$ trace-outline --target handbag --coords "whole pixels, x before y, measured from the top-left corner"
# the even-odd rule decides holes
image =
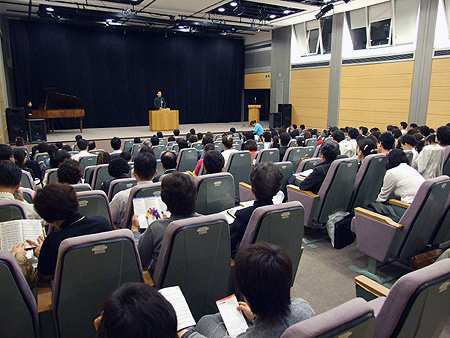
[[[436,249],[424,253],[413,256],[410,259],[410,267],[411,271],[417,270],[424,267],[429,265],[435,262],[443,252],[441,249]]]

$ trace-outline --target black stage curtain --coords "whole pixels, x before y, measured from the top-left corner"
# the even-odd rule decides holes
[[[41,22],[24,20],[9,20],[10,40],[12,53],[17,104],[22,106],[30,99],[36,107],[45,101],[44,87],[54,87],[61,93],[77,96],[85,102],[86,115],[84,121],[84,127],[97,127],[135,126],[148,124],[148,110],[153,108],[153,101],[158,90],[162,91],[168,107],[180,110],[180,123],[206,123],[240,121],[244,66],[244,49],[242,39],[198,37],[183,34],[169,35],[131,30]],[[77,128],[78,122],[75,118],[57,121],[56,128]]]

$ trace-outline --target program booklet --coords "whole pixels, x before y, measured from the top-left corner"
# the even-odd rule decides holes
[[[1,249],[5,249],[11,251],[14,246],[18,245],[23,242],[25,243],[25,249],[30,249],[34,247],[26,242],[27,239],[35,241],[40,236],[44,236],[42,224],[40,220],[32,219],[21,219],[19,220],[15,220],[3,222],[0,222],[0,227]]]
[[[166,298],[173,307],[176,313],[177,319],[177,332],[188,327],[195,326],[196,322],[190,310],[186,300],[179,286],[174,286],[161,289],[158,292]]]
[[[244,332],[248,329],[247,323],[241,311],[237,310],[238,305],[239,305],[235,295],[234,294],[227,297],[216,301],[217,306],[221,315],[228,333],[231,337],[235,337]]]
[[[138,215],[139,223],[141,229],[145,229],[149,227],[152,222],[156,220],[165,218],[170,217],[170,213],[167,209],[167,207],[162,200],[160,195],[156,196],[144,197],[138,198],[134,198],[133,201],[134,214]]]

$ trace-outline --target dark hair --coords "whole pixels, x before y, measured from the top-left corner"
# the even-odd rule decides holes
[[[122,151],[119,156],[120,157],[124,159],[128,162],[132,159],[132,154],[128,151]]]
[[[304,124],[301,124],[300,127],[301,130],[304,130],[306,128]]]
[[[446,146],[450,145],[450,127],[446,126],[440,126],[436,131],[436,136],[438,141],[441,146]]]
[[[202,132],[198,132],[197,135],[198,142],[199,141],[203,139],[203,133]]]
[[[279,139],[280,141],[279,136],[273,136],[272,141],[272,148],[280,148]]]
[[[340,130],[336,130],[332,132],[332,137],[335,141],[339,143],[340,142],[344,140],[345,138],[345,137],[344,133]]]
[[[262,137],[264,140],[264,142],[271,142],[272,136],[271,132],[267,131],[265,131],[264,133],[263,131]]]
[[[121,139],[117,137],[113,137],[110,142],[110,144],[114,151],[115,150],[119,150],[121,146]]]
[[[71,156],[67,151],[63,150],[58,150],[57,152],[53,154],[50,158],[50,167],[53,168],[58,168],[60,164],[66,160],[71,158]]]
[[[436,135],[434,134],[430,134],[426,139],[426,141],[428,144],[435,143],[436,143]],[[16,161],[17,163],[17,160]]]
[[[392,149],[387,156],[388,156],[388,160],[386,165],[386,169],[388,170],[396,167],[402,163],[404,163],[408,164],[408,160],[406,155],[404,151],[400,149]]]
[[[162,132],[160,131],[158,131],[156,135],[157,135],[158,138],[163,138],[164,137]]]
[[[225,149],[231,149],[233,145],[233,135],[229,133],[227,135],[227,133],[222,136],[222,142],[224,146]]]
[[[378,142],[379,137],[381,136],[381,132],[380,131],[376,131],[376,130],[372,132],[371,133],[370,135],[376,138],[377,142]]]
[[[305,140],[308,139],[312,138],[312,135],[310,131],[308,130],[306,130],[305,132],[304,130],[303,137]]]
[[[88,141],[84,139],[79,139],[77,142],[77,146],[80,151],[85,150],[87,149],[88,145]],[[47,151],[49,151],[48,149]]]
[[[75,190],[71,185],[60,183],[53,183],[44,186],[42,189],[38,189],[34,198],[34,207],[37,212],[46,222],[51,223],[60,220],[64,220],[72,216],[78,212],[78,202]]]
[[[27,156],[25,151],[23,149],[19,148],[15,148],[14,150],[13,148],[13,154],[15,161],[16,165],[17,165],[22,168],[24,167],[25,161]]]
[[[142,180],[146,180],[148,181],[152,179],[155,175],[157,162],[155,157],[153,153],[147,152],[139,152],[136,156],[134,160],[134,171],[137,176]]]
[[[292,124],[292,128],[295,129],[297,129],[297,125],[296,124]]]
[[[95,141],[92,140],[88,142],[88,149],[89,151],[94,149],[96,148],[96,144]]]
[[[98,153],[97,160],[97,165],[104,164],[109,164],[111,162],[112,158],[112,156],[107,152],[104,151],[99,154]]]
[[[329,163],[333,162],[337,157],[340,153],[339,145],[336,141],[332,139],[328,139],[323,142],[320,148],[320,152],[324,157],[326,162]]]
[[[62,146],[61,149],[62,150],[68,151],[66,152],[72,151],[72,148],[70,147],[71,146],[66,144]]]
[[[251,131],[245,131],[243,132],[244,140],[254,139],[254,133]]]
[[[292,263],[286,251],[280,247],[269,243],[261,242],[249,246],[239,251],[236,256],[234,278],[237,290],[242,293],[249,305],[252,311],[257,315],[258,319],[269,320],[282,317],[289,312],[290,298],[290,290],[293,276]]]
[[[73,184],[77,184],[80,180],[82,178],[81,167],[80,163],[76,160],[70,159],[65,159],[59,166],[57,170],[57,172],[58,182],[63,183]]]
[[[352,139],[356,139],[358,137],[359,133],[357,129],[355,128],[349,128],[348,132],[348,136]]]
[[[416,128],[419,126],[415,123],[411,123],[410,126],[410,127],[415,129]]]
[[[84,137],[81,136],[83,135],[79,135],[79,134],[75,136],[75,140],[76,142]]]
[[[150,140],[153,147],[154,146],[159,145],[159,138],[156,136],[152,136]]]
[[[394,146],[395,140],[393,135],[389,132],[383,132],[378,138],[378,142],[381,143],[381,144],[385,150],[391,150]]]
[[[408,125],[406,122],[400,122],[400,127],[401,125],[403,129],[406,129]]]
[[[13,156],[13,152],[12,148],[8,145],[4,144],[0,144],[0,161],[6,160],[10,160]]]
[[[162,338],[177,338],[177,319],[175,311],[172,306],[155,288],[143,283],[127,283],[115,291],[106,301],[103,306],[103,310],[101,319],[97,333],[97,338],[124,338],[128,337],[141,338],[155,337]]]
[[[117,178],[129,173],[130,169],[130,168],[127,161],[123,158],[119,156],[117,156],[112,159],[108,166],[108,172],[112,177]]]
[[[290,137],[288,133],[286,132],[282,132],[280,135],[280,141],[282,146],[288,146],[290,139]]]
[[[161,161],[162,164],[165,169],[175,169],[177,166],[177,155],[172,151],[164,151],[161,155],[160,157]]]
[[[19,166],[15,165],[13,162],[9,161],[0,161],[0,185],[9,188],[14,188],[18,186],[20,184],[22,175],[22,171]]]
[[[23,138],[19,136],[18,135],[15,139],[15,145],[18,146],[24,146],[25,142]]]
[[[429,136],[430,134],[430,128],[428,126],[424,125],[425,126],[420,126],[419,129],[420,134],[421,134],[425,137]]]
[[[363,152],[363,154],[364,158],[371,154],[375,154],[377,153],[377,149],[376,144],[371,138],[364,138],[358,141],[358,146],[359,150]]]
[[[179,129],[175,129],[173,132],[174,136],[179,136],[180,132],[180,130]]]
[[[185,137],[186,142],[187,141],[191,135],[191,133],[187,133]]]
[[[283,177],[281,170],[271,162],[265,162],[261,163],[258,163],[253,169],[250,174],[250,181],[254,195],[257,200],[264,201],[271,200],[273,196],[275,196],[281,188],[281,185]]]
[[[392,131],[391,131],[393,136],[394,136],[395,139],[397,139],[401,137],[403,135],[399,128],[394,127]]]
[[[197,136],[192,134],[189,138],[188,140],[191,144],[197,142],[198,140]]]
[[[203,137],[202,141],[202,145],[205,146],[207,145],[205,144],[211,143],[209,144],[214,144],[214,142],[213,138],[210,137],[210,136],[207,136]]]
[[[175,172],[164,177],[161,186],[161,195],[163,202],[167,205],[167,209],[173,214],[187,216],[195,212],[195,208],[197,193],[193,179],[187,174],[179,172]]]
[[[411,135],[407,134],[404,134],[399,140],[400,144],[408,144],[414,147],[416,147],[417,143],[417,141],[415,137]]]
[[[387,125],[386,130],[388,131],[392,131],[394,128],[394,126],[392,125]]]
[[[253,140],[248,140],[243,144],[242,149],[242,150],[257,151],[257,143]]]
[[[141,143],[141,141],[140,137],[135,137],[133,141],[133,143],[139,143],[137,144]]]
[[[175,141],[175,137],[172,135],[168,137],[168,141],[171,142]]]
[[[219,151],[215,150],[210,150],[205,153],[203,161],[204,168],[207,174],[210,174],[217,173],[221,172],[224,166],[224,159],[222,155]]]
[[[256,125],[256,120],[252,120],[251,122],[250,120],[250,124],[251,126]]]
[[[378,127],[375,127],[370,129],[370,133],[377,131],[380,131]]]
[[[187,140],[183,139],[178,139],[177,141],[179,148],[179,150],[187,148],[189,148],[189,144],[188,144]]]
[[[206,152],[213,150],[215,150],[215,146],[214,143],[207,143],[204,147],[204,154],[206,154]]]
[[[360,126],[359,129],[362,133],[362,135],[366,135],[368,132],[368,128],[363,126]]]

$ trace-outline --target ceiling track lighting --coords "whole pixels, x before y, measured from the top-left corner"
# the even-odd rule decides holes
[[[322,18],[325,14],[334,9],[334,5],[331,3],[329,3],[329,4],[321,8],[321,10],[315,16],[316,19],[318,20]]]

